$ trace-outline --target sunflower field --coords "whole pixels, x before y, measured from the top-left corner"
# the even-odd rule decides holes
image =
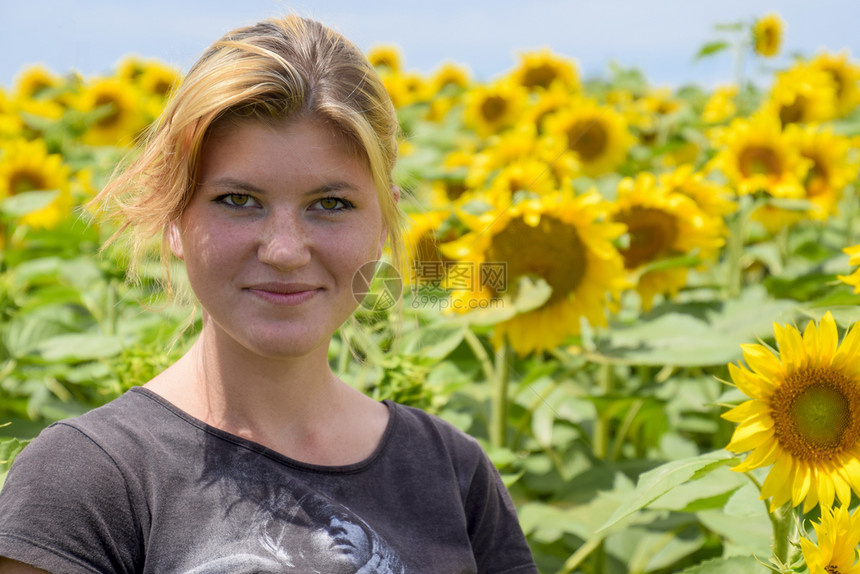
[[[403,293],[396,305],[363,305],[332,341],[330,359],[334,373],[377,399],[390,398],[437,414],[480,440],[506,481],[540,570],[547,573],[859,573],[860,529],[860,308],[860,229],[857,181],[860,164],[860,65],[845,52],[795,56],[785,67],[770,63],[780,51],[783,23],[773,13],[755,21],[717,27],[718,40],[704,45],[696,58],[732,50],[737,61],[734,83],[712,88],[652,86],[638,70],[614,66],[602,77],[581,78],[575,61],[546,48],[523,53],[507,72],[492,80],[476,80],[464,66],[447,62],[430,74],[408,71],[396,46],[377,46],[367,53],[391,93],[403,127],[396,178],[404,193],[410,261],[400,268]],[[183,286],[181,266],[168,273],[154,258],[129,281],[127,247],[100,248],[116,229],[109,221],[95,221],[85,206],[134,148],[133,144],[157,117],[182,73],[157,61],[129,57],[103,78],[58,74],[38,66],[23,69],[11,89],[0,88],[0,484],[14,456],[47,425],[103,404],[149,379],[183,354],[200,327],[199,309],[163,289]],[[744,77],[744,68],[769,69],[769,85],[759,86]]]

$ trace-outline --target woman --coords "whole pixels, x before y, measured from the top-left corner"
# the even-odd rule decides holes
[[[418,410],[368,398],[334,376],[328,366],[328,345],[335,331],[357,307],[351,284],[358,268],[379,258],[387,239],[396,260],[401,258],[399,192],[391,183],[397,122],[391,102],[369,63],[350,42],[316,22],[292,16],[236,30],[215,43],[193,67],[150,136],[141,155],[99,195],[135,234],[136,254],[153,236],[163,236],[163,256],[183,259],[193,291],[204,310],[202,333],[187,354],[152,381],[81,417],[51,425],[17,457],[0,498],[0,572],[284,572],[317,553],[316,564],[302,564],[302,571],[329,571],[334,563],[361,572],[537,572],[507,493],[494,468],[476,442],[449,425]],[[313,499],[329,516],[296,521],[296,509]]]

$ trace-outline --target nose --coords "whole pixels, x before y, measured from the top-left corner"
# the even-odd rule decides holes
[[[302,267],[311,261],[309,236],[302,223],[300,218],[287,209],[283,209],[267,215],[262,226],[257,251],[257,256],[260,261],[279,270],[288,270]]]

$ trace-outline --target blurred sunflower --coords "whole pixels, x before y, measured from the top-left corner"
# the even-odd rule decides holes
[[[790,501],[792,506],[803,504],[803,513],[820,504],[822,508],[832,506],[835,496],[845,505],[850,504],[852,491],[860,493],[860,363],[860,328],[855,323],[839,345],[836,322],[828,311],[817,325],[811,320],[802,334],[793,326],[774,325],[778,355],[762,344],[741,345],[746,366],[729,364],[731,378],[740,390],[751,399],[724,413],[723,418],[738,424],[726,449],[738,453],[751,451],[743,462],[732,469],[741,473],[773,464],[761,488],[761,499],[769,499],[771,511]]]
[[[77,101],[77,108],[84,112],[102,111],[104,115],[89,126],[82,138],[83,142],[90,145],[107,145],[126,146],[131,144],[148,123],[144,111],[147,99],[136,86],[127,81],[114,78],[102,78],[94,81],[85,86]]]
[[[806,214],[817,220],[823,220],[836,212],[837,204],[846,185],[857,179],[858,169],[857,163],[849,158],[849,153],[852,148],[851,138],[833,132],[831,128],[789,126],[785,135],[792,141],[799,151],[801,156],[807,159],[811,164],[803,182],[806,198],[814,204],[815,208]]]
[[[860,542],[860,512],[848,513],[847,503],[835,508],[827,506],[822,506],[819,524],[813,525],[816,535],[816,544],[806,538],[801,538],[800,543],[803,556],[810,574],[860,574],[860,565],[858,561],[860,557],[860,550],[856,550]]]
[[[427,84],[422,76],[414,72],[409,72],[400,71],[396,72],[381,72],[380,77],[396,108],[402,108],[427,98]]]
[[[724,217],[737,210],[737,204],[732,198],[732,194],[724,185],[707,179],[703,173],[695,171],[693,165],[688,164],[680,166],[673,171],[661,174],[659,183],[666,188],[668,193],[680,193],[692,198],[706,216],[712,219],[715,225],[721,229],[725,226]]]
[[[502,167],[492,179],[487,189],[489,194],[513,194],[519,191],[525,191],[542,195],[550,193],[558,189],[558,183],[550,166],[545,162],[533,157],[525,156]]]
[[[535,124],[519,123],[512,128],[501,133],[488,137],[483,148],[468,155],[468,172],[465,183],[470,188],[481,188],[488,184],[493,174],[497,170],[521,157],[533,155],[535,153],[538,141]]]
[[[522,86],[530,91],[545,90],[556,84],[570,91],[574,91],[580,88],[579,74],[573,61],[560,55],[545,47],[539,50],[520,53],[518,64],[509,74],[511,81]]]
[[[137,83],[145,93],[153,96],[162,102],[167,99],[172,92],[179,84],[182,78],[181,74],[179,70],[156,61],[146,62],[146,65],[137,79]]]
[[[466,66],[450,62],[446,62],[439,67],[431,76],[429,80],[430,85],[434,94],[453,89],[461,90],[467,88],[471,81],[471,74]]]
[[[538,133],[544,132],[543,123],[545,118],[569,105],[571,101],[571,92],[557,83],[552,85],[549,89],[541,91],[533,101],[529,103],[522,116],[521,123],[534,125],[537,129]]]
[[[576,153],[585,174],[593,177],[613,171],[625,161],[629,150],[635,140],[628,130],[626,122],[620,113],[607,106],[600,106],[593,100],[580,97],[571,102],[569,106],[547,117],[545,123],[547,133],[565,137],[569,149]]]
[[[782,42],[784,23],[777,13],[771,13],[755,21],[753,28],[753,44],[755,52],[766,57],[773,57],[779,52]]]
[[[508,128],[514,124],[524,109],[528,99],[528,93],[526,89],[514,83],[502,81],[476,87],[466,94],[466,107],[464,113],[464,120],[467,126],[473,128],[479,136],[485,137]]]
[[[47,205],[22,217],[18,220],[21,224],[39,228],[54,228],[69,215],[72,205],[72,201],[69,189],[69,168],[63,164],[61,155],[49,154],[43,140],[28,141],[24,140],[13,140],[0,146],[0,200],[23,193],[33,191],[58,191],[57,196]]]
[[[639,275],[634,287],[640,296],[643,310],[650,310],[655,295],[662,294],[672,297],[686,284],[689,267],[683,266],[648,271],[646,267],[661,261],[694,254],[703,260],[714,258],[724,243],[725,225],[713,215],[706,214],[695,201],[685,194],[675,192],[660,182],[650,173],[641,173],[634,179],[625,177],[618,185],[618,196],[612,207],[612,220],[627,226],[629,244],[620,250],[626,269],[634,276]]]
[[[448,209],[421,213],[414,213],[409,216],[410,221],[404,237],[404,242],[411,257],[410,264],[404,273],[404,281],[414,289],[423,284],[441,284],[444,277],[445,263],[450,260],[442,254],[438,247],[440,243],[455,239],[447,234],[440,237],[439,230],[443,223],[452,214]]]
[[[0,140],[9,137],[18,137],[24,128],[24,124],[7,95],[0,86]]]
[[[777,73],[768,97],[763,105],[763,109],[777,115],[784,127],[790,124],[829,121],[836,116],[836,84],[832,75],[805,62],[798,62],[786,71]]]
[[[720,150],[708,166],[709,170],[719,169],[734,184],[741,195],[765,192],[774,197],[797,198],[804,196],[802,183],[808,171],[808,162],[801,157],[798,151],[784,136],[779,121],[771,114],[760,113],[750,118],[735,118],[728,127],[714,130],[712,136],[713,142]]]
[[[845,283],[854,287],[854,294],[860,293],[860,267],[854,271],[854,272],[847,276],[839,275],[838,279]],[[844,248],[842,251],[849,255],[849,266],[860,266],[860,244]]]
[[[735,103],[735,99],[738,91],[736,86],[723,86],[715,89],[707,101],[702,114],[702,120],[708,123],[719,123],[731,118],[737,113],[737,107]]]
[[[860,100],[860,87],[858,83],[860,79],[860,66],[850,60],[847,51],[840,54],[821,53],[810,62],[811,68],[821,70],[830,75],[835,86],[836,114],[841,117],[846,115],[856,108]]]
[[[16,80],[13,95],[13,99],[18,100],[30,100],[39,97],[47,91],[61,86],[63,82],[62,78],[42,65],[33,65],[28,67],[20,73]]]
[[[375,68],[385,70],[389,72],[396,73],[401,71],[403,59],[401,50],[397,45],[390,44],[372,46],[366,54],[369,61]]]
[[[481,284],[453,292],[452,298],[461,304],[452,306],[456,311],[476,308],[468,303],[492,300],[506,292],[516,296],[515,290],[521,277],[542,278],[552,289],[550,297],[541,307],[495,325],[492,342],[499,347],[506,337],[515,351],[521,356],[554,348],[568,336],[579,334],[581,318],[585,318],[593,325],[605,325],[608,299],[618,295],[625,285],[622,258],[612,243],[624,232],[623,226],[606,221],[604,199],[595,191],[576,196],[569,190],[512,203],[510,198],[497,198],[493,208],[479,215],[473,215],[462,209],[457,216],[473,231],[440,247],[447,256],[479,266],[485,262],[500,262],[506,265],[505,285]]]

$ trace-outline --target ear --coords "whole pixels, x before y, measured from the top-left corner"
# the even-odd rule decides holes
[[[168,226],[165,232],[169,247],[172,253],[181,260],[184,260],[184,254],[181,236],[177,221],[172,221]]]

